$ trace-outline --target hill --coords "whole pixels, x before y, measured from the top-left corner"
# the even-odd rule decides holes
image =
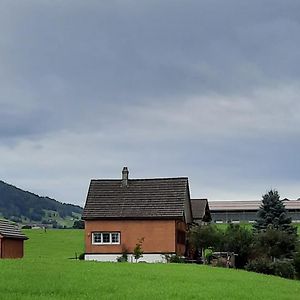
[[[1,181],[0,182],[0,216],[15,222],[22,224],[43,224],[54,227],[72,227],[74,221],[81,218],[82,207],[70,204],[62,203],[48,197],[42,197],[30,192],[22,190],[14,186]]]

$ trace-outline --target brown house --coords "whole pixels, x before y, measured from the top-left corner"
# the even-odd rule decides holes
[[[22,258],[24,254],[24,240],[25,240],[29,239],[14,225],[5,220],[0,220],[0,258]]]
[[[164,254],[173,254],[184,255],[186,243],[186,233],[192,221],[192,216],[189,191],[188,178],[134,179],[128,179],[128,169],[124,167],[121,180],[91,180],[83,215],[85,222],[85,260],[114,261],[126,250],[129,254],[129,261],[134,261],[132,253],[139,239],[144,238],[142,246],[144,256],[139,260],[150,262],[164,261]]]

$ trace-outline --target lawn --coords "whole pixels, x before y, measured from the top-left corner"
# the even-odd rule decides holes
[[[10,300],[15,299],[59,299],[172,299],[290,299],[299,299],[300,291],[300,282],[280,278],[241,271],[195,265],[173,264],[140,264],[118,263],[102,263],[78,261],[70,258],[75,257],[75,252],[79,253],[83,251],[83,232],[79,230],[49,230],[45,233],[41,230],[30,230],[25,233],[31,238],[26,243],[26,257],[21,260],[0,260],[0,299]]]
[[[25,241],[25,256],[24,260],[39,259],[51,259],[63,260],[73,258],[77,255],[84,252],[84,243],[83,230],[69,229],[63,229],[59,230],[55,229],[49,229],[45,232],[44,230],[36,229],[30,230],[23,230],[23,232],[29,237],[29,241]]]

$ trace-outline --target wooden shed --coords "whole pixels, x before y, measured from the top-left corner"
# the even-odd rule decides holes
[[[24,240],[25,240],[29,239],[22,233],[18,227],[12,224],[5,220],[0,220],[0,259],[5,258],[22,258],[24,254]]]

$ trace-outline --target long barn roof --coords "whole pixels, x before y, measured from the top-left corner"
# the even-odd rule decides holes
[[[262,201],[253,200],[241,201],[235,201],[223,200],[221,201],[209,201],[209,205],[211,212],[218,211],[231,211],[250,210],[248,211],[254,210],[258,210],[262,203]],[[297,209],[295,210],[300,210],[300,200],[288,200],[284,199],[283,202],[285,206],[286,209],[290,210]]]
[[[16,225],[10,223],[6,220],[0,220],[0,236],[7,238],[27,239],[28,239],[21,231]]]
[[[143,179],[129,179],[126,186],[122,186],[122,180],[91,180],[86,202],[82,218],[86,220],[91,219],[132,218],[143,219],[147,218],[154,219],[168,218],[169,219],[185,217],[185,203],[187,196],[189,197],[188,177],[180,177],[178,178],[165,178]]]

